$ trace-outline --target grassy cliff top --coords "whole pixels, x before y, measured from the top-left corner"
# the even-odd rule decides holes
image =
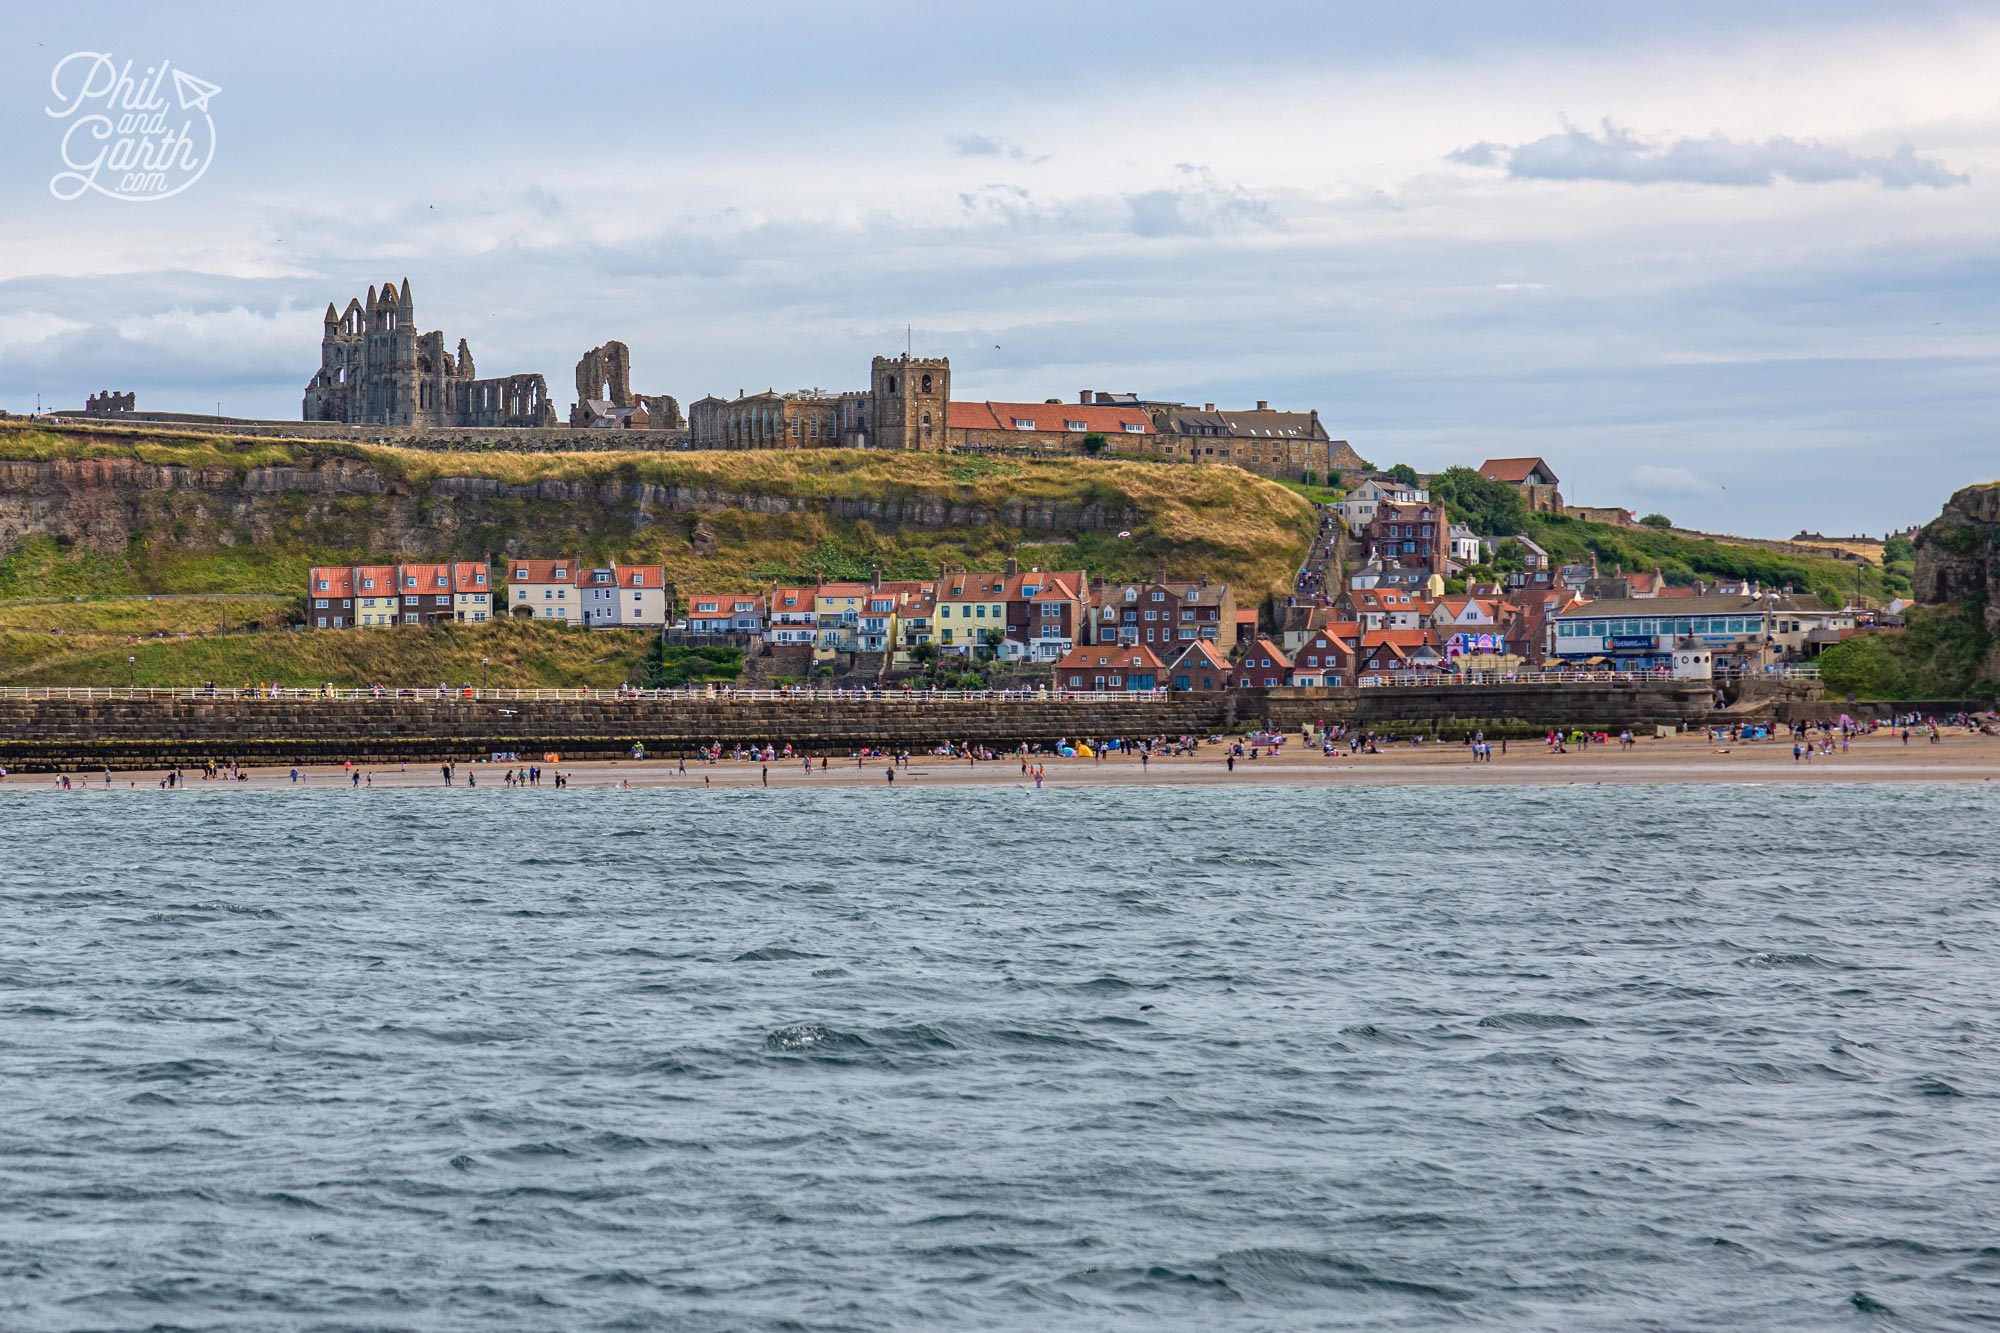
[[[479,558],[485,554],[563,554],[662,564],[679,584],[711,589],[813,577],[856,578],[877,567],[890,579],[934,575],[940,564],[995,569],[1010,556],[1046,568],[1083,568],[1113,579],[1160,571],[1233,583],[1245,605],[1286,589],[1312,537],[1314,510],[1306,498],[1237,467],[1081,458],[1038,460],[868,450],[440,452],[339,440],[295,440],[106,426],[31,427],[0,421],[0,460],[121,460],[198,469],[227,491],[254,468],[362,468],[387,479],[394,495],[355,491],[312,498],[285,489],[210,498],[195,490],[124,492],[133,540],[125,551],[92,546],[87,530],[61,530],[55,517],[0,547],[0,597],[147,592],[297,592],[308,564],[377,558]],[[632,503],[467,494],[433,485],[452,477],[525,485],[555,480],[598,486],[681,486],[717,496],[695,513],[639,512]],[[944,522],[869,522],[847,502],[898,502],[907,510],[913,500],[934,500]],[[1057,510],[1059,526],[1005,526],[1010,503]],[[1111,526],[1060,526],[1088,507]]]

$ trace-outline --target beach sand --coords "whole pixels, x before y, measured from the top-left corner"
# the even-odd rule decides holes
[[[1896,733],[1855,740],[1852,750],[1795,762],[1790,739],[1717,744],[1689,736],[1642,740],[1630,751],[1613,744],[1572,748],[1568,754],[1551,754],[1539,741],[1514,741],[1488,763],[1474,763],[1464,744],[1393,745],[1374,755],[1324,757],[1291,741],[1276,757],[1240,758],[1230,772],[1221,744],[1205,744],[1195,756],[1155,759],[1143,767],[1136,754],[1087,759],[1040,758],[1047,786],[1217,784],[1423,786],[1820,782],[1979,782],[2000,779],[2000,738],[1951,729],[1937,745],[1916,734],[1906,746]],[[540,790],[550,790],[556,769],[575,787],[705,790],[764,786],[764,765],[755,761],[688,762],[686,775],[678,775],[675,757],[544,764]],[[1009,784],[1033,786],[1016,757],[973,763],[931,756],[912,756],[908,767],[898,769],[893,789]],[[887,761],[830,754],[827,768],[805,773],[798,758],[768,764],[771,789],[864,785],[887,787]],[[349,773],[336,766],[299,769],[303,781],[294,785],[288,768],[246,769],[247,781],[218,783],[186,770],[189,788],[349,787]],[[363,764],[356,768],[375,787],[442,788],[438,764]],[[454,785],[504,791],[502,764],[460,763]],[[112,788],[157,787],[163,771],[112,773]],[[25,774],[8,779],[9,787],[51,787],[54,774]],[[93,790],[105,789],[102,771],[79,775]]]

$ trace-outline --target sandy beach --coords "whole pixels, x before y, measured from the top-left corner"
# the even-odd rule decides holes
[[[1196,755],[1140,761],[1136,754],[1073,759],[1039,758],[1046,786],[1232,784],[1461,786],[1683,783],[1976,782],[2000,779],[2000,738],[1950,730],[1936,745],[1917,734],[1906,745],[1896,733],[1854,740],[1851,750],[1795,761],[1790,739],[1717,744],[1692,736],[1640,740],[1630,751],[1613,744],[1571,748],[1567,754],[1550,753],[1540,741],[1512,742],[1488,762],[1474,763],[1466,745],[1393,745],[1374,755],[1322,754],[1290,743],[1275,756],[1238,759],[1231,771],[1221,744],[1205,744]],[[781,788],[870,785],[896,788],[1033,783],[1016,756],[983,762],[917,755],[888,782],[888,760],[835,755],[806,773],[801,760],[695,762],[681,775],[676,758],[543,764],[540,789],[551,789],[557,769],[574,788],[664,789]],[[336,766],[299,769],[296,783],[289,768],[248,768],[241,782],[205,781],[195,769],[185,772],[188,787],[246,789],[352,787],[350,771]],[[439,789],[445,785],[437,764],[357,765],[364,786]],[[504,764],[458,764],[454,785],[504,791]],[[165,773],[113,771],[111,788],[157,787]],[[50,788],[58,781],[52,773],[10,776],[10,788]],[[93,791],[106,789],[102,771],[70,776]]]

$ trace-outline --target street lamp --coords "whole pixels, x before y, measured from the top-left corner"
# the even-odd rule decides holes
[[[136,688],[136,655],[128,655],[128,687]]]
[[[488,672],[490,665],[490,657],[482,656],[482,690],[486,687],[488,676]]]

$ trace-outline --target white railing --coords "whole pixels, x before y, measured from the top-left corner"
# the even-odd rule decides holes
[[[1700,684],[1702,678],[1680,678],[1658,671],[1556,669],[1531,669],[1512,672],[1480,671],[1449,672],[1407,671],[1360,681],[1362,687],[1419,687],[1480,686],[1526,684],[1567,684],[1619,682]],[[1818,679],[1820,672],[1818,666],[1789,666],[1760,669],[1715,672],[1713,679]]]

